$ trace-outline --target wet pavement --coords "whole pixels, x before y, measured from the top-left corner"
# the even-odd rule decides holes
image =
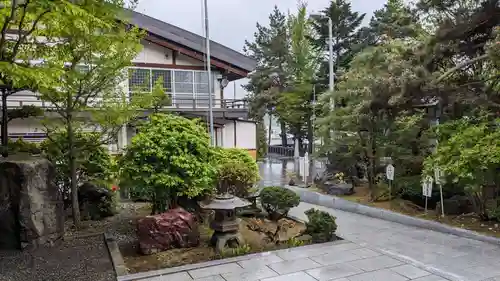
[[[294,158],[274,157],[269,157],[258,163],[260,171],[261,179],[259,186],[263,187],[268,186],[283,186],[288,184],[288,173],[292,172],[297,173],[295,168],[296,166]],[[315,173],[320,173],[324,170],[324,166],[325,166],[323,161],[317,160],[319,161],[315,161],[316,168],[315,169]]]

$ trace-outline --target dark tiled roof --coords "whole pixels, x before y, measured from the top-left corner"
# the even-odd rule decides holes
[[[205,37],[196,34],[167,23],[134,11],[131,11],[131,22],[140,28],[163,38],[170,41],[181,45],[198,52],[205,53]],[[256,61],[234,50],[215,42],[211,41],[211,57],[215,58],[249,72],[253,71],[256,66]]]

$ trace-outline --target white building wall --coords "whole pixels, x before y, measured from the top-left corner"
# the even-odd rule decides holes
[[[190,66],[205,66],[204,62],[187,56],[182,54],[179,54],[176,59],[176,63],[177,65]]]
[[[239,121],[235,121],[230,123],[225,124],[223,131],[223,147],[228,148],[239,148],[253,150],[257,148],[256,139],[256,124],[252,122],[244,121]]]
[[[153,43],[143,40],[141,42],[144,47],[134,60],[131,62],[147,63],[168,64],[172,64],[173,62],[172,56],[173,54],[172,50],[163,47]]]

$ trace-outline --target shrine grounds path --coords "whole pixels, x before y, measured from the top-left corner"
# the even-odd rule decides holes
[[[337,217],[338,230],[337,234],[346,240],[338,242],[314,245],[272,252],[259,256],[239,257],[227,260],[217,261],[216,265],[209,263],[200,268],[191,267],[187,270],[167,275],[157,272],[155,276],[124,276],[118,280],[169,281],[249,281],[253,280],[274,281],[401,281],[405,280],[430,281],[462,280],[479,281],[500,281],[500,247],[496,245],[424,229],[417,228],[379,219],[305,203],[291,210],[290,216],[303,220],[307,219],[303,211],[313,208],[324,210]]]

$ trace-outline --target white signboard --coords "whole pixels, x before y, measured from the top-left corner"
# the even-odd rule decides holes
[[[444,184],[444,176],[442,172],[439,168],[435,168],[434,171],[434,177],[436,184],[440,184],[440,185]]]
[[[392,181],[393,179],[394,181],[394,175],[395,169],[393,165],[390,164],[386,166],[386,175],[387,179]]]
[[[429,176],[428,177],[427,176],[422,184],[422,188],[423,196],[427,197],[431,197],[432,196],[433,178]]]

